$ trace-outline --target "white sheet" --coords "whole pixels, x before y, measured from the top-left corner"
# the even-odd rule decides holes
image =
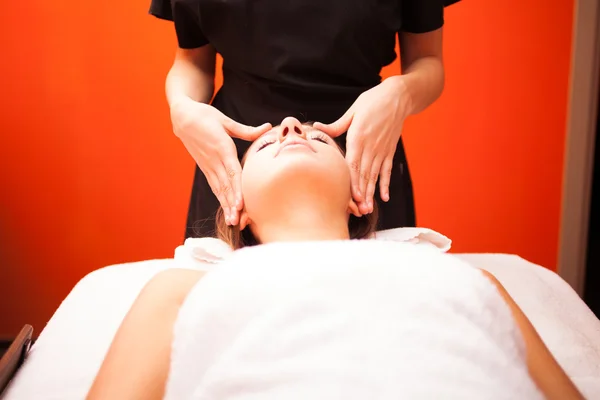
[[[477,269],[434,248],[404,243],[368,240],[358,241],[279,243],[245,249],[237,252],[213,272],[208,274],[193,288],[182,307],[175,325],[170,375],[165,400],[220,399],[240,400],[361,399],[487,399],[492,400],[543,399],[527,371],[525,345],[511,312],[494,285]]]
[[[79,400],[85,397],[119,324],[142,287],[159,271],[177,266],[173,259],[165,259],[110,266],[91,273],[78,283],[64,301],[39,336],[30,353],[26,362],[10,385],[5,395],[5,400],[71,400]],[[496,275],[528,316],[559,362],[564,367],[588,399],[600,398],[600,323],[570,287],[554,273],[513,255],[495,254],[469,254],[459,256],[473,265],[489,270]]]
[[[530,320],[546,345],[566,372],[588,399],[600,399],[600,321],[568,284],[552,271],[527,261],[515,255],[495,254],[461,254],[460,258],[475,266],[487,270],[497,277]]]

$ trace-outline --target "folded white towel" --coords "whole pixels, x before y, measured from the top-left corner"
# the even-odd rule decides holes
[[[174,260],[179,268],[184,268],[199,269],[207,271],[211,270],[219,263],[226,259],[234,251],[224,242],[215,238],[206,237],[204,238],[189,238],[185,240],[184,245],[180,245],[175,249]]]
[[[440,251],[445,252],[450,250],[452,241],[447,237],[431,229],[416,227],[414,228],[398,228],[380,231],[376,232],[373,236],[374,239],[379,240],[385,240],[397,242],[404,242],[416,244],[420,244],[432,246]]]
[[[528,375],[523,342],[509,310],[494,286],[478,271],[459,259],[424,246],[373,240],[332,242],[278,243],[238,250],[193,288],[182,307],[175,325],[172,358],[165,398],[169,400],[204,399],[235,400],[357,399],[490,399],[540,399],[541,395]]]
[[[190,268],[206,270],[210,270],[214,269],[215,265],[221,262],[231,255],[233,251],[225,242],[215,238],[206,237],[204,238],[187,238],[183,245],[179,246],[175,249],[175,259],[178,265],[182,268]],[[377,240],[381,240],[399,242],[404,242],[423,245],[432,246],[442,252],[446,252],[450,249],[452,241],[445,236],[433,230],[426,228],[397,228],[376,232],[372,237]]]

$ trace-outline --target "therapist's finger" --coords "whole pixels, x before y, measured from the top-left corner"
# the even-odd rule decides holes
[[[381,158],[375,157],[372,164],[369,179],[366,190],[366,197],[365,201],[369,210],[369,214],[373,212],[374,195],[378,178],[382,163]]]
[[[363,194],[360,190],[360,160],[362,152],[362,148],[358,146],[358,143],[347,138],[346,161],[350,171],[351,184],[351,188],[352,196],[357,203],[363,202]]]
[[[265,133],[272,129],[272,125],[269,123],[265,123],[259,126],[255,127],[242,124],[235,121],[231,119],[226,117],[223,121],[223,125],[231,137],[234,137],[248,141],[253,141],[257,139]]]
[[[389,186],[391,181],[391,177],[393,164],[393,155],[389,155],[391,156],[386,157],[381,166],[379,177],[379,181],[380,193],[381,199],[385,202],[389,201],[390,196],[389,195]]]
[[[367,203],[367,186],[371,177],[371,167],[375,158],[375,154],[370,148],[363,145],[362,149],[362,153],[360,157],[360,162],[359,167],[360,171],[359,178],[359,189],[362,194],[362,200],[359,205],[360,211],[364,214],[368,214],[369,210]]]
[[[207,172],[206,177],[208,182],[214,195],[216,196],[222,208],[226,223],[229,225],[230,216],[230,207],[226,195],[226,190],[223,186],[220,179],[218,174],[212,171],[208,173]]]
[[[352,123],[354,115],[354,111],[351,107],[345,114],[336,121],[330,124],[325,124],[318,122],[313,123],[313,128],[321,131],[334,138],[339,136],[348,131]]]
[[[239,214],[238,205],[241,200],[241,166],[236,156],[223,160],[223,167],[221,171],[220,180],[226,179],[227,183],[226,188],[228,188],[225,194],[229,208],[229,222],[234,226],[239,223]]]
[[[224,160],[224,165],[227,171],[227,174],[231,182],[232,186],[232,197],[230,200],[231,207],[240,212],[243,208],[243,201],[241,180],[242,176],[242,170],[241,165],[236,155]]]
[[[363,216],[360,212],[357,205],[354,201],[351,201],[349,206],[349,210],[351,213],[353,215],[360,218],[361,217]]]
[[[373,200],[368,198],[367,188],[369,184],[373,179],[376,182],[378,174],[372,174],[372,167],[375,157],[369,150],[363,148],[360,164],[360,190],[363,195],[363,199],[359,205],[360,211],[364,214],[369,214],[369,201]]]

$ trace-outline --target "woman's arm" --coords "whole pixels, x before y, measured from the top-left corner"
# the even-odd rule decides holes
[[[445,78],[443,60],[443,39],[442,28],[433,31],[424,33],[416,33],[400,32],[399,37],[402,75],[389,78],[396,80],[407,91],[409,102],[407,108],[407,116],[421,112],[434,102],[443,92]]]
[[[172,269],[158,273],[143,289],[119,328],[87,397],[88,400],[141,399],[150,400],[163,398],[170,364],[171,346],[175,321],[181,305],[189,292],[204,274],[200,271],[181,269]]]
[[[209,103],[212,98],[214,91],[216,52],[212,45],[208,44],[201,47],[193,49],[184,49],[178,48],[176,54],[174,62],[167,76],[166,83],[166,92],[167,100],[172,111],[174,110],[181,101],[187,101],[191,100],[203,103]]]
[[[529,372],[532,378],[538,387],[549,400],[561,400],[584,399],[575,386],[557,362],[541,339],[533,326],[499,281],[489,272],[482,270],[482,273],[495,285],[509,307],[525,341],[527,356],[527,363]]]

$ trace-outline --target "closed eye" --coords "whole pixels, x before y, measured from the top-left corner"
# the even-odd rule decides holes
[[[314,132],[310,134],[310,139],[318,141],[326,144],[330,144],[330,138],[325,134],[321,132]]]
[[[309,139],[318,141],[322,143],[330,145],[332,143],[332,139],[324,133],[316,131],[318,132],[313,132],[309,133]],[[265,138],[257,145],[256,152],[258,152],[277,141],[275,138],[271,137],[272,138]]]
[[[275,141],[275,139],[265,139],[264,141],[259,144],[256,151],[258,151],[257,152],[274,143]]]

